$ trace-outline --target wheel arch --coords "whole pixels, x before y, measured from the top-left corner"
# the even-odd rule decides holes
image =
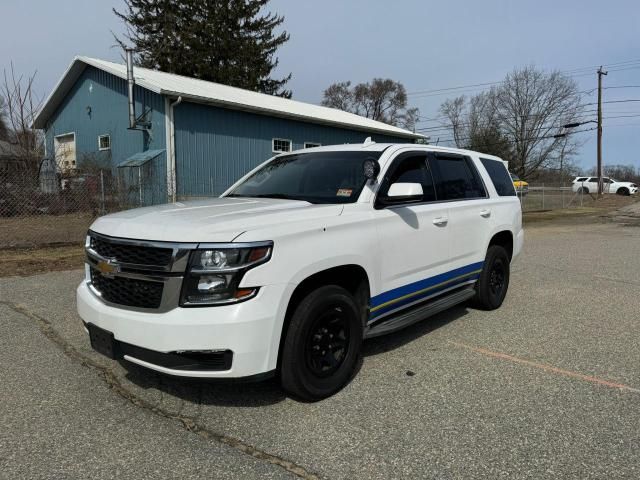
[[[308,293],[323,285],[337,285],[343,287],[353,295],[357,304],[361,307],[363,326],[367,320],[371,286],[371,279],[365,268],[361,265],[354,263],[348,263],[323,269],[308,275],[296,285],[288,299],[279,338],[277,368],[279,368],[282,355],[282,349],[288,330],[291,318],[297,306]]]
[[[499,245],[505,248],[508,254],[510,262],[513,258],[514,240],[514,236],[512,231],[507,229],[503,229],[498,231],[493,234],[487,246],[487,249],[493,245]]]

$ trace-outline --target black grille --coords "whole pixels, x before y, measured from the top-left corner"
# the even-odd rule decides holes
[[[116,304],[125,306],[145,308],[159,308],[161,303],[164,283],[159,282],[140,280],[122,277],[108,278],[92,267],[90,272],[92,285],[101,295],[104,300]]]
[[[172,258],[173,250],[169,248],[149,247],[118,243],[99,237],[91,235],[90,246],[93,250],[103,257],[110,259],[115,259],[117,262],[135,264],[145,266],[154,266],[165,267],[169,265]]]

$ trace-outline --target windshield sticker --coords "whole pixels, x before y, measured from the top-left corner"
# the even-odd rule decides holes
[[[353,191],[352,189],[348,189],[340,188],[342,189],[338,189],[336,196],[345,197],[350,197]]]

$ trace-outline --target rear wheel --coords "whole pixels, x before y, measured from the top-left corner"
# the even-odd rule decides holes
[[[283,348],[280,377],[283,389],[294,396],[310,401],[323,399],[337,392],[350,381],[360,361],[363,330],[360,313],[352,295],[342,287],[331,285],[318,288],[307,295],[295,309],[287,332]]]
[[[510,262],[508,254],[505,248],[499,245],[491,245],[488,250],[480,277],[476,286],[476,295],[473,302],[480,308],[487,310],[493,310],[499,308],[502,304],[508,289],[510,274]]]

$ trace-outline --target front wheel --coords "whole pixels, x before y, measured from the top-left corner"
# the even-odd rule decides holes
[[[623,188],[618,189],[616,193],[619,195],[625,196],[629,196],[630,195],[630,191],[626,188],[623,187]]]
[[[491,245],[488,249],[483,268],[476,286],[476,294],[474,298],[474,303],[480,308],[487,310],[493,310],[499,308],[502,304],[508,289],[510,274],[510,262],[508,254],[505,248],[499,245]]]
[[[330,396],[345,386],[351,379],[361,359],[361,347],[363,335],[361,316],[352,295],[342,287],[330,285],[318,288],[307,295],[296,308],[291,319],[283,347],[280,374],[283,389],[294,396],[309,401],[319,400]]]

